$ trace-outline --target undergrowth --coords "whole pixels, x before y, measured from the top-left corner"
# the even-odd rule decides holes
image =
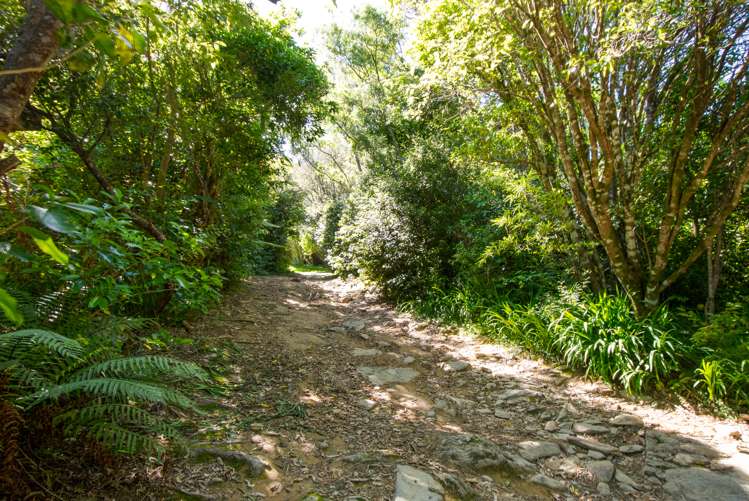
[[[639,394],[668,391],[686,396],[719,414],[731,414],[749,409],[749,366],[746,306],[734,305],[706,322],[664,305],[647,317],[639,319],[633,314],[630,303],[625,296],[606,294],[594,295],[575,288],[562,287],[554,293],[545,295],[530,303],[520,304],[493,294],[483,294],[466,288],[446,291],[435,289],[425,298],[402,303],[400,307],[418,315],[469,326],[482,335],[499,342],[509,342],[545,359],[623,389],[629,394]]]

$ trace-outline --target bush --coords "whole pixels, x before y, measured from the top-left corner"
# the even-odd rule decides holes
[[[674,335],[672,321],[666,308],[662,308],[647,318],[637,319],[631,309],[631,304],[626,296],[602,294],[596,297],[585,296],[579,301],[566,301],[565,308],[557,320],[549,326],[554,335],[554,343],[565,363],[571,368],[584,369],[586,374],[598,377],[610,383],[621,385],[628,393],[640,393],[646,389],[662,388],[664,382],[679,372],[682,360],[688,353],[688,347]]]

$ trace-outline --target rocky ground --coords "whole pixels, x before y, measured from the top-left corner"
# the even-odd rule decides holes
[[[603,385],[586,381],[521,354],[518,350],[417,321],[382,304],[360,287],[319,273],[293,276],[252,278],[236,290],[218,311],[190,327],[191,334],[208,338],[218,347],[204,362],[224,365],[232,391],[200,402],[208,410],[193,438],[199,442],[192,459],[174,464],[161,481],[173,491],[194,499],[354,500],[555,499],[634,499],[749,500],[749,456],[743,440],[749,440],[748,424],[697,415],[684,407],[666,407],[625,397]]]

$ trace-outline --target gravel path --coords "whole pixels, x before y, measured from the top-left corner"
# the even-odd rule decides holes
[[[235,346],[229,378],[235,385],[235,393],[215,402],[217,410],[208,416],[197,438],[205,444],[263,460],[268,468],[258,476],[255,462],[242,469],[231,459],[187,464],[172,479],[177,489],[205,499],[353,500],[530,499],[680,499],[749,500],[749,455],[739,452],[749,435],[749,425],[695,414],[685,407],[668,407],[625,397],[602,384],[592,383],[525,356],[514,348],[489,343],[469,335],[417,321],[382,304],[358,284],[320,274],[252,278],[237,289],[219,310],[190,328],[203,336]]]

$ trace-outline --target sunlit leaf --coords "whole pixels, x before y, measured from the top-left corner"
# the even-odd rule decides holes
[[[61,264],[66,265],[69,261],[69,257],[58,248],[50,236],[34,228],[28,227],[22,227],[21,230],[29,235],[40,250],[51,257],[55,261]]]
[[[16,299],[9,294],[4,289],[0,288],[0,307],[7,318],[17,325],[23,324],[23,315],[18,311]]]

